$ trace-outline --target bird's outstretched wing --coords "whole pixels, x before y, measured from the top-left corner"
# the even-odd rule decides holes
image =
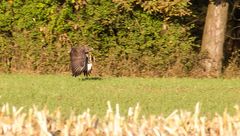
[[[86,58],[85,52],[83,48],[75,47],[77,48],[72,48],[70,53],[71,67],[72,72],[72,76],[76,76],[75,77],[81,74],[82,73],[85,66],[85,62]]]

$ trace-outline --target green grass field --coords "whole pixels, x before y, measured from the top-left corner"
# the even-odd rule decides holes
[[[105,114],[107,107],[107,101],[110,101],[113,107],[118,102],[120,105],[121,114],[125,114],[128,108],[134,106],[139,102],[141,109],[141,113],[147,115],[151,114],[160,115],[158,114],[168,115],[176,109],[181,109],[193,111],[196,103],[200,101],[202,113],[213,115],[214,112],[222,113],[226,107],[231,114],[234,110],[233,106],[236,104],[240,104],[240,79],[202,79],[180,78],[131,78],[123,77],[121,78],[105,77],[100,80],[83,80],[80,78],[74,78],[70,76],[62,75],[36,75],[14,74],[0,74],[0,103],[3,104],[8,102],[10,105],[21,106],[28,108],[35,104],[40,108],[46,105],[51,111],[61,106],[61,110],[64,114],[68,114],[73,108],[78,114],[89,108],[91,109],[91,114],[97,114],[99,117]]]

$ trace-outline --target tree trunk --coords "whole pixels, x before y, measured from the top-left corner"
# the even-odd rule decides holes
[[[220,76],[222,72],[222,67],[223,51],[223,47],[225,39],[226,26],[228,17],[228,10],[229,4],[225,2],[221,2],[223,3],[217,5],[211,2],[210,2],[208,6],[208,9],[205,23],[203,36],[201,49],[203,50],[201,51],[207,51],[208,55],[208,57],[207,58],[203,60],[203,66],[206,73],[205,74],[209,76]]]

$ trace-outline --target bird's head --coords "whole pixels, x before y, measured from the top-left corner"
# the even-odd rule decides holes
[[[86,46],[84,48],[85,54],[88,54],[92,52],[93,50],[93,48]]]

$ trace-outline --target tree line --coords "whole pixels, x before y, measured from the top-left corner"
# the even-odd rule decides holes
[[[214,62],[218,60],[210,61],[215,55],[210,56],[209,50],[203,41],[207,41],[202,34],[207,33],[206,26],[204,30],[204,22],[218,23],[214,19],[209,21],[206,17],[208,14],[207,6],[211,4],[218,7],[227,3],[225,2],[218,4],[214,2],[207,2],[183,0],[149,1],[133,0],[46,0],[2,0],[0,4],[0,72],[26,72],[49,73],[61,73],[69,71],[69,51],[71,47],[87,45],[93,48],[96,61],[94,67],[94,73],[101,75],[128,76],[182,76],[219,75],[226,73],[238,72],[239,62],[238,49],[231,45],[235,42],[231,38],[221,37],[222,44],[230,43],[224,51],[234,47],[224,58],[224,54],[219,58],[222,63],[220,67],[220,73],[216,68],[208,69],[206,62]],[[232,12],[226,12],[226,25],[230,19],[228,18]],[[232,33],[228,32],[227,25],[223,28],[232,38]],[[230,9],[234,9],[233,4],[229,4]],[[232,23],[229,29],[237,25]]]

